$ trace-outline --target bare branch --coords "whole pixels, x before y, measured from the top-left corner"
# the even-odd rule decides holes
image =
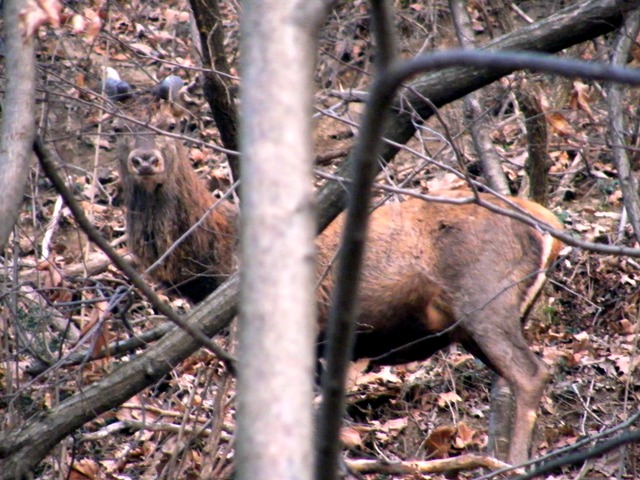
[[[345,460],[346,466],[350,471],[362,474],[423,474],[447,472],[452,472],[472,469],[480,467],[495,470],[508,467],[505,463],[484,455],[474,454],[464,454],[456,457],[426,461],[385,462],[380,460]]]

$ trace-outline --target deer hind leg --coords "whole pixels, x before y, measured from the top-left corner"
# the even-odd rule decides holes
[[[511,434],[513,427],[514,405],[515,400],[508,383],[505,379],[494,373],[490,397],[490,409],[488,435],[488,452],[494,457],[503,461],[507,460],[509,452]]]
[[[508,461],[512,465],[520,464],[528,460],[529,456],[533,433],[542,396],[550,375],[547,368],[542,361],[527,349],[526,354],[531,362],[536,364],[537,368],[530,374],[528,369],[513,369],[501,373],[510,385],[515,397],[515,415],[513,421]]]
[[[504,389],[505,382],[510,387],[515,399],[515,410],[511,424],[507,461],[513,465],[525,462],[529,457],[529,452],[538,409],[549,374],[545,365],[528,347],[522,335],[519,321],[509,320],[503,322],[494,320],[505,317],[503,313],[483,328],[481,319],[476,319],[476,324],[468,328],[469,339],[463,345],[493,369],[502,378],[495,388]],[[498,455],[504,456],[505,447],[499,445]],[[503,425],[510,421],[500,419]],[[515,314],[514,319],[519,317]]]

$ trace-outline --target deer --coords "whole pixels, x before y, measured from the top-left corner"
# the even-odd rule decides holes
[[[497,457],[514,465],[524,463],[529,457],[538,408],[550,374],[543,361],[531,351],[523,335],[524,322],[545,284],[547,273],[559,255],[562,243],[551,235],[508,216],[499,215],[473,203],[456,205],[414,198],[398,203],[386,203],[371,212],[360,291],[360,311],[353,359],[370,358],[376,364],[393,365],[425,360],[452,343],[460,344],[497,374],[496,390],[508,388],[515,398],[515,412],[508,432],[491,446]],[[211,292],[237,267],[236,252],[238,208],[222,201],[212,210],[214,199],[192,167],[187,153],[181,142],[138,127],[120,139],[119,162],[126,209],[126,226],[129,247],[144,268],[150,267],[166,252],[170,251],[152,273],[153,277],[196,304]],[[336,280],[333,265],[345,219],[342,213],[317,237],[318,305],[318,338],[321,345],[329,317],[329,300]],[[482,200],[506,209],[512,204],[549,228],[561,230],[563,226],[552,212],[539,204],[520,198],[499,199],[486,193],[481,195]],[[454,190],[437,194],[454,199],[469,196],[467,191]],[[160,128],[176,122],[156,119],[154,124]],[[199,220],[199,224],[184,240],[178,240]],[[167,93],[168,84],[155,90]],[[138,114],[141,123],[150,122]]]

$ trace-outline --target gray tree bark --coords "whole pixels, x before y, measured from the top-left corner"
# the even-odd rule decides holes
[[[638,182],[633,176],[628,156],[626,151],[627,139],[625,132],[622,103],[623,91],[619,85],[610,84],[607,90],[608,96],[609,124],[608,137],[617,171],[623,195],[624,206],[627,211],[636,239],[640,241],[640,197],[638,193]],[[640,11],[636,11],[628,18],[620,32],[616,41],[612,63],[620,65],[626,64],[630,47],[640,29]]]
[[[15,223],[22,201],[30,163],[35,132],[35,62],[33,37],[24,32],[21,27],[23,23],[19,21],[19,13],[24,7],[22,0],[4,0],[4,27],[6,46],[5,58],[6,82],[6,92],[1,114],[2,124],[0,135],[0,205],[0,251],[4,248]]]
[[[314,462],[312,437],[313,425],[312,404],[315,356],[315,270],[314,253],[315,219],[313,212],[312,132],[311,127],[314,71],[317,33],[325,18],[324,4],[320,1],[296,0],[264,0],[246,2],[242,24],[242,84],[241,161],[242,189],[241,276],[237,403],[236,467],[238,479],[251,480],[258,478],[265,480],[311,479]]]

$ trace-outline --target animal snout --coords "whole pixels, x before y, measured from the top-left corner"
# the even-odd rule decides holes
[[[140,175],[150,175],[162,172],[163,168],[163,160],[161,155],[157,151],[153,150],[145,151],[147,150],[133,150],[129,157],[129,161],[132,171],[133,171]]]

